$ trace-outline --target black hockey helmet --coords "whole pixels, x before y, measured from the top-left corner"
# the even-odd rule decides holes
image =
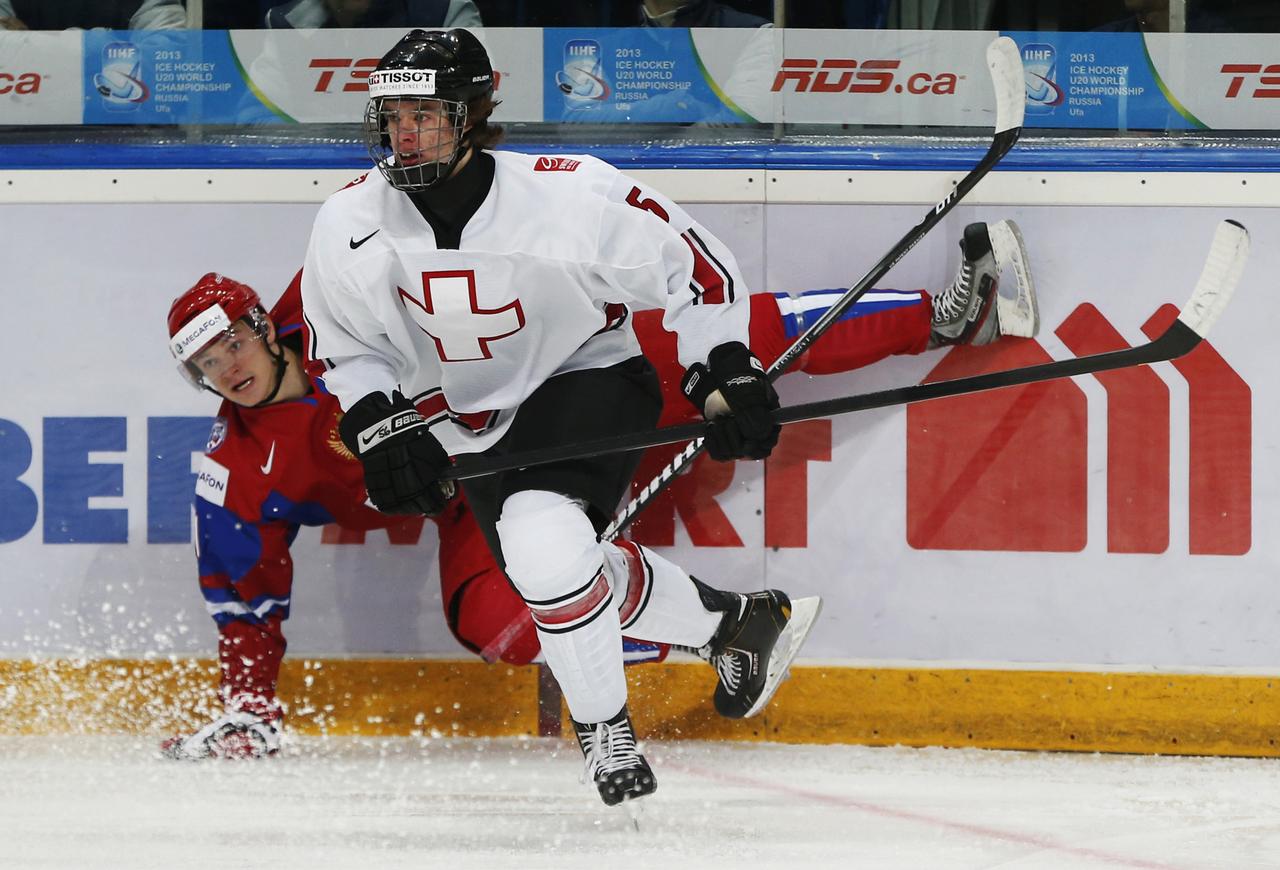
[[[447,177],[464,152],[469,104],[493,94],[494,74],[487,52],[478,39],[467,30],[433,31],[415,29],[406,34],[380,61],[368,77],[370,99],[365,112],[365,137],[372,159],[391,185],[405,191],[421,191],[436,184]],[[426,116],[426,103],[443,110],[449,127],[431,132],[440,135],[452,128],[452,147],[445,154],[432,142],[430,158],[426,159],[428,148],[420,147],[412,151],[400,151],[389,135],[390,123],[401,117],[406,101],[416,101],[418,111]]]

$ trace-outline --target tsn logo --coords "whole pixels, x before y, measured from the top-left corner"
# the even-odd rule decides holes
[[[1220,72],[1232,77],[1225,93],[1226,98],[1235,99],[1240,93],[1247,77],[1257,76],[1257,82],[1260,86],[1253,89],[1249,97],[1255,99],[1280,98],[1280,64],[1272,64],[1265,67],[1261,64],[1245,64],[1227,63],[1222,65]]]
[[[897,71],[901,64],[900,60],[876,59],[861,61],[845,58],[829,58],[820,60],[811,58],[784,59],[771,88],[771,92],[780,92],[791,82],[796,93],[886,93],[891,90],[896,93],[924,94],[928,93],[941,95],[954,94],[959,80],[965,77],[949,72],[939,73],[915,72],[906,77],[905,82],[896,81]]]
[[[320,70],[314,88],[315,93],[328,93],[336,72],[344,70],[348,71],[341,89],[345,92],[353,92],[368,91],[367,77],[377,66],[379,58],[375,57],[356,60],[349,58],[312,58],[308,68]]]
[[[42,78],[39,74],[32,72],[13,74],[0,70],[0,95],[15,94],[19,95],[34,94],[39,92]]]
[[[334,78],[340,72],[345,71],[346,75],[339,78],[342,92],[366,92],[368,88],[368,75],[377,67],[380,57],[359,59],[345,58],[312,58],[308,65],[310,69],[319,70],[313,90],[317,93],[331,93],[331,86],[335,87]],[[494,90],[498,89],[501,74],[495,70],[493,74]]]

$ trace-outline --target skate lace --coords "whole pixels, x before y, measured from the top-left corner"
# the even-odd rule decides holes
[[[742,682],[743,668],[743,662],[741,657],[731,652],[727,652],[714,657],[713,664],[718,675],[726,690],[731,694],[736,694]]]
[[[595,725],[593,730],[585,739],[585,777],[591,781],[616,771],[638,766],[640,758],[636,745],[635,736],[627,722],[614,723],[602,722]]]
[[[947,287],[936,301],[936,308],[942,319],[951,320],[955,318],[964,311],[968,303],[972,279],[973,267],[969,261],[965,260],[962,264],[960,273],[952,284]]]

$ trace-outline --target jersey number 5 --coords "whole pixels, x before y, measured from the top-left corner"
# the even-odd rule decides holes
[[[668,212],[659,204],[651,198],[642,198],[642,193],[639,187],[633,187],[625,199],[626,203],[632,206],[652,213],[659,217],[665,222],[670,223],[670,218]]]

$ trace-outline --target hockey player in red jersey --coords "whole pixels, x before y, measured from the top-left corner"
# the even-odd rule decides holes
[[[627,314],[632,307],[662,307],[664,326],[676,333],[682,393],[709,422],[706,441],[712,459],[766,458],[777,441],[776,395],[748,346],[749,295],[730,251],[674,203],[591,156],[546,157],[488,150],[500,133],[487,120],[494,107],[492,66],[481,43],[468,31],[412,31],[393,47],[368,77],[367,140],[377,171],[327,199],[315,221],[302,283],[311,358],[346,411],[339,434],[361,463],[370,500],[386,513],[437,513],[449,503],[453,486],[439,478],[455,454],[497,455],[652,427],[662,411],[658,377],[642,355]],[[607,805],[654,792],[657,780],[634,741],[619,645],[623,635],[698,648],[717,666],[716,709],[725,716],[753,716],[768,702],[817,615],[817,599],[791,601],[780,589],[741,594],[710,587],[643,547],[597,539],[631,480],[635,458],[610,456],[529,468],[463,483],[470,503],[495,555],[529,609],[546,660],[565,694],[590,778]],[[966,299],[955,298],[955,341],[1000,334],[1002,327],[988,303],[994,276],[980,293],[973,265],[979,254],[976,235],[966,255]],[[986,260],[997,260],[985,226]]]
[[[192,735],[166,741],[164,751],[173,758],[248,757],[275,753],[280,743],[282,712],[274,692],[286,644],[282,623],[289,615],[293,576],[289,547],[300,526],[335,522],[352,529],[384,528],[403,521],[367,507],[361,467],[337,435],[341,413],[336,400],[304,372],[301,359],[301,312],[297,278],[268,315],[252,287],[210,272],[173,303],[168,318],[171,349],[188,381],[223,398],[197,479],[196,499],[197,549],[201,593],[219,631],[220,694],[225,713]],[[435,519],[440,528],[440,566],[443,600],[450,603],[470,583],[479,597],[513,597],[462,500],[456,500]],[[461,642],[478,651],[480,646],[465,641],[469,632],[487,642],[484,608],[475,608],[449,624]],[[538,648],[514,637],[505,657],[516,662],[530,662]],[[488,616],[501,619],[501,610],[491,610]]]

